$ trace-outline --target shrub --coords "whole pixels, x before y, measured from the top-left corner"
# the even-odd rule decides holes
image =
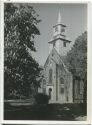
[[[38,93],[35,97],[37,105],[38,104],[48,104],[49,98],[47,95],[40,93]]]

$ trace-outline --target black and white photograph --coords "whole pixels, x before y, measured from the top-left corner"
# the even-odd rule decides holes
[[[87,26],[87,11],[88,3],[26,3],[8,2],[4,4],[4,120],[39,120],[74,121],[87,121],[87,40],[88,42],[87,35],[88,31]]]

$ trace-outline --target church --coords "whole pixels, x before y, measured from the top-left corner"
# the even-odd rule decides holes
[[[71,72],[69,72],[69,71],[66,64],[64,62],[64,58],[67,54],[68,51],[69,53],[69,46],[71,42],[71,41],[67,39],[65,33],[66,29],[66,25],[62,24],[62,22],[60,13],[59,11],[58,18],[56,25],[53,26],[53,38],[48,42],[49,46],[49,54],[44,65],[44,72],[43,70],[44,78],[41,86],[42,92],[43,93],[49,96],[50,100],[49,99],[49,103],[65,103],[82,102],[83,100],[83,84],[81,87],[76,81],[76,84],[74,84],[73,76]]]

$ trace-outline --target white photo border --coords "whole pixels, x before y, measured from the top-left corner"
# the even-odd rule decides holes
[[[92,18],[91,18],[92,16],[90,16],[92,11],[92,6],[91,2],[77,1],[73,2],[75,1],[45,1],[39,0],[41,1],[37,0],[36,1],[30,0],[32,1],[28,0],[24,1],[23,0],[17,1],[19,0],[3,0],[5,1],[1,1],[1,15],[0,13],[1,17],[1,24],[0,29],[1,37],[0,35],[1,39],[1,44],[0,48],[1,52],[0,53],[1,59],[0,78],[1,76],[0,81],[1,85],[0,86],[0,90],[1,94],[0,92],[1,99],[0,97],[1,101],[0,99],[1,104],[0,104],[1,109],[0,118],[2,120],[0,120],[2,124],[91,124],[91,118],[92,114],[91,113],[92,109],[91,104],[92,104],[91,99],[92,91],[91,93],[92,84],[91,86],[92,81],[91,77],[92,71],[91,72],[92,67],[92,63],[91,54],[92,50],[91,49],[92,44],[91,39],[91,26]],[[88,50],[87,57],[88,61],[87,66],[88,70],[87,68],[87,84],[88,82],[87,87],[87,120],[85,121],[47,121],[31,120],[4,120],[4,68],[3,70],[4,64],[4,3],[8,3],[11,2],[9,3],[13,2],[22,3],[20,2],[26,3],[67,3],[65,4],[72,3],[81,3],[79,4],[83,3],[87,3],[88,7],[87,18],[88,34],[88,48],[87,46]]]

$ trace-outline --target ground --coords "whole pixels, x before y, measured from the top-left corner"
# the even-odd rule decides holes
[[[39,105],[22,105],[12,106],[5,104],[4,117],[5,120],[86,120],[86,110],[84,109],[82,104],[55,104]]]

